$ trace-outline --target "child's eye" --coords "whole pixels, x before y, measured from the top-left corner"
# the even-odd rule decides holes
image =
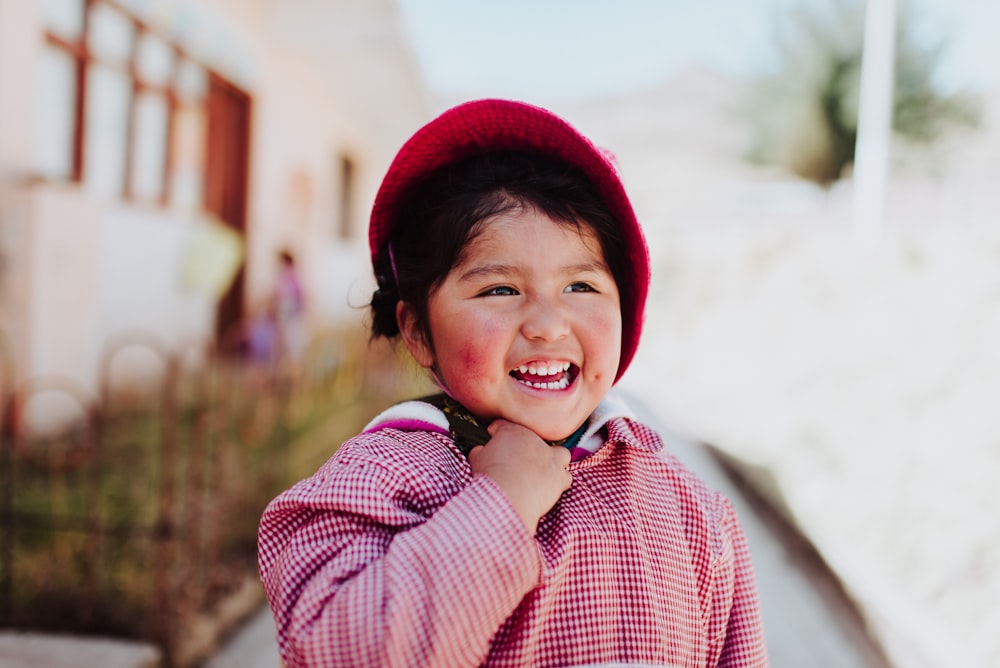
[[[479,296],[512,296],[518,294],[516,290],[509,286],[496,286],[479,293]]]
[[[583,282],[578,282],[570,285],[566,287],[565,292],[592,292],[596,291],[594,287],[587,283]]]

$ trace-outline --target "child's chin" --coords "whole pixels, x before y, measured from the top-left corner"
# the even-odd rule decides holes
[[[520,420],[516,418],[510,420],[528,428],[545,441],[554,442],[568,438],[578,429],[587,416],[581,416],[577,422],[575,416],[567,413],[562,419],[552,420],[550,415],[522,415]]]
[[[535,427],[529,427],[541,438],[546,441],[551,442],[559,441],[568,438],[575,431],[575,427],[563,426],[541,425]]]

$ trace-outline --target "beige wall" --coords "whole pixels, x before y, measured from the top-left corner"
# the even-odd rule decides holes
[[[315,326],[361,315],[348,305],[366,299],[369,279],[365,222],[378,182],[400,142],[428,117],[421,84],[400,31],[392,2],[357,0],[275,2],[219,0],[153,2],[147,20],[167,31],[182,13],[191,25],[184,46],[197,58],[243,88],[251,96],[251,160],[248,191],[246,304],[249,310],[264,299],[274,278],[276,249],[287,246],[296,251],[309,294]],[[36,12],[42,0],[0,0],[0,250],[7,259],[0,281],[0,328],[11,342],[20,379],[58,372],[96,392],[98,360],[107,340],[125,331],[149,331],[176,349],[211,337],[214,306],[209,296],[186,288],[181,277],[189,246],[201,227],[201,214],[97,199],[79,185],[40,182],[32,174],[36,61],[45,41]],[[295,29],[319,20],[337,23],[337,31],[350,31],[350,21],[383,21],[383,29],[372,32],[372,40],[326,49],[293,39]],[[355,163],[354,237],[346,242],[336,235],[340,205],[338,161],[346,153]]]

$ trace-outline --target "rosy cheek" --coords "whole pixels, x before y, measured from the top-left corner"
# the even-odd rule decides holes
[[[462,368],[462,372],[473,378],[483,378],[485,370],[489,368],[489,347],[477,342],[468,342],[459,352],[457,358],[461,360]]]
[[[498,328],[491,323],[479,322],[463,331],[461,336],[452,340],[451,356],[458,368],[452,368],[453,383],[460,383],[467,380],[479,385],[490,380],[496,373],[496,365],[501,363],[506,351],[504,346],[497,338]]]
[[[621,347],[621,319],[617,312],[609,312],[605,314],[597,314],[592,320],[589,327],[590,345],[596,348],[599,355],[609,367],[611,378],[616,374]],[[601,366],[596,366],[593,371],[598,371]]]

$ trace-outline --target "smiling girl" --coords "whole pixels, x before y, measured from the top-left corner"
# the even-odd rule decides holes
[[[766,666],[767,661],[749,552],[730,502],[706,486],[664,449],[663,441],[610,392],[633,358],[638,344],[649,280],[649,261],[643,236],[612,161],[572,127],[542,108],[503,100],[484,100],[457,106],[418,131],[401,149],[383,181],[372,212],[369,238],[378,287],[371,304],[373,334],[402,340],[414,359],[432,374],[442,394],[391,407],[341,447],[319,471],[273,500],[261,520],[259,554],[262,579],[275,617],[281,654],[287,666]]]

